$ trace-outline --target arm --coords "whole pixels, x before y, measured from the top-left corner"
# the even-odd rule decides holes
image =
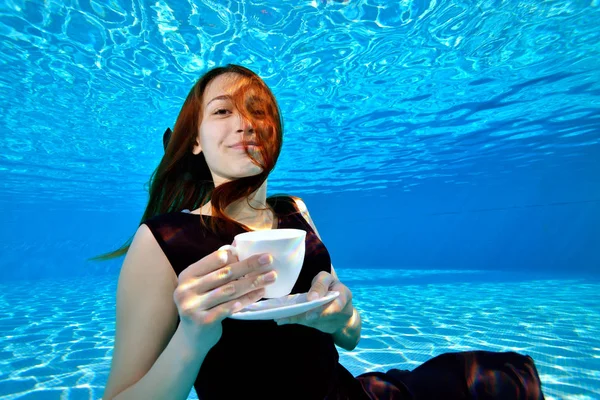
[[[147,226],[143,224],[138,230],[125,259],[120,273],[117,291],[116,321],[115,342],[111,368],[103,397],[104,400],[151,399],[177,399],[186,400],[208,350],[197,343],[190,343],[180,329],[176,327],[178,314],[173,298],[174,291],[177,286],[177,277],[167,259]]]
[[[352,307],[352,316],[348,321],[348,323],[333,334],[335,344],[347,350],[353,350],[360,340],[360,338],[362,323],[359,312],[353,306],[351,302],[346,307]],[[304,202],[300,198],[295,198],[296,203],[302,215],[313,229],[320,240],[322,240]],[[336,281],[339,281],[336,272],[331,264],[331,274]]]

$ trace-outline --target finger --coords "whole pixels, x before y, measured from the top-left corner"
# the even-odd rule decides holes
[[[222,246],[218,249],[219,251],[226,250],[238,258],[239,258],[239,255],[237,249],[234,245],[226,245]]]
[[[277,325],[297,324],[312,327],[311,325],[311,321],[307,320],[306,315],[305,313],[300,315],[276,320]]]
[[[311,287],[307,296],[308,300],[314,300],[325,296],[328,291],[334,280],[333,276],[325,271],[322,271],[314,277],[312,282]]]
[[[264,287],[274,282],[276,278],[276,274],[275,271],[270,271],[254,278],[245,278],[231,281],[208,292],[200,295],[202,298],[202,307],[208,309],[220,304],[242,297],[248,293]]]
[[[203,278],[202,282],[198,283],[198,292],[205,292],[216,288],[229,282],[243,278],[254,280],[269,271],[264,271],[263,267],[268,266],[269,263],[263,265],[260,261],[262,254],[259,254],[251,257],[248,259],[224,266],[222,268],[212,272]],[[267,254],[267,255],[272,262],[272,257]]]
[[[298,315],[276,320],[278,325],[291,324],[299,324],[311,327],[314,327],[318,324],[322,322],[321,319],[323,317],[324,305],[317,308]]]
[[[343,297],[339,296],[338,298],[334,299],[331,303],[327,304],[321,314],[322,317],[328,317],[334,315],[342,315],[351,316],[352,310],[351,303],[345,301]]]
[[[178,290],[183,291],[193,291],[198,294],[205,293],[222,286],[243,276],[248,275],[255,277],[263,273],[259,269],[269,265],[272,261],[272,256],[266,254],[268,260],[264,265],[260,260],[265,254],[258,254],[241,261],[237,261],[237,256],[231,256],[228,250],[219,250],[221,253],[219,261],[222,262],[226,259],[226,264],[202,276],[184,276],[184,272],[187,272],[187,269],[180,274],[179,279]],[[206,256],[211,258],[212,255]]]
[[[336,280],[332,285],[330,288],[330,291],[337,291],[341,294],[339,295],[345,297],[345,301],[346,303],[351,302],[353,297],[352,293],[349,288],[340,281]]]
[[[192,264],[182,271],[179,277],[180,282],[196,277],[202,277],[224,266],[238,261],[237,256],[227,249],[220,249],[203,258]]]
[[[208,312],[214,314],[213,318],[217,319],[222,320],[230,316],[234,313],[261,299],[264,295],[265,291],[264,288],[260,288],[260,289],[250,292],[238,298],[230,300],[215,307]]]
[[[323,314],[325,307],[321,306],[313,310],[311,310],[305,313],[304,318],[308,323],[311,323],[319,319],[323,316]]]
[[[243,276],[242,278],[254,278],[258,276],[263,273],[264,273],[264,271],[258,270],[254,271],[253,271]]]
[[[232,268],[232,279],[239,279],[243,277],[256,277],[270,271],[268,268],[273,262],[273,256],[267,253],[262,254],[257,254],[229,266]]]
[[[352,295],[349,289],[339,281],[335,281],[330,290],[333,291],[338,291],[339,295],[334,300],[329,303],[325,305],[325,310],[324,308],[323,315],[325,316],[337,313],[342,312],[351,301],[352,299]]]
[[[341,326],[345,326],[345,324],[352,315],[346,315],[346,312],[327,316],[317,310],[313,310],[312,316],[310,311],[303,315],[276,320],[277,325],[295,324],[307,326],[327,333],[335,333]]]
[[[301,314],[276,321],[280,325],[292,323],[302,324],[308,326],[312,326],[315,321],[320,320],[339,313],[344,315],[351,316],[352,314],[352,307],[347,307],[352,297],[350,290],[340,282],[336,280],[337,284],[330,290],[336,290],[340,292],[339,296],[330,302]]]
[[[276,321],[279,325],[294,323],[310,326],[314,326],[316,321],[322,322],[323,320],[328,318],[337,314],[343,318],[349,318],[352,314],[352,308],[347,300],[348,296],[344,295],[343,297],[341,292],[338,297],[329,303],[295,316]],[[351,292],[346,287],[346,292]],[[338,288],[338,290],[343,290],[342,288]]]

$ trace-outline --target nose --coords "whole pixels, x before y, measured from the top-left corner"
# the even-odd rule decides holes
[[[238,132],[247,132],[251,133],[253,132],[253,128],[251,122],[242,116],[240,114],[239,119],[240,123],[239,127]]]

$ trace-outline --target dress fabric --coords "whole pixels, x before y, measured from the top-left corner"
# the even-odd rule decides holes
[[[208,353],[199,371],[194,387],[200,400],[243,399],[368,400],[399,399],[426,400],[441,399],[506,399],[543,400],[539,377],[533,361],[530,357],[518,354],[477,351],[440,354],[411,371],[395,369],[384,372],[371,372],[355,377],[339,363],[339,355],[332,336],[312,328],[294,324],[278,326],[274,321],[241,321],[227,318],[223,322],[223,334],[219,341]],[[226,244],[232,244],[234,235],[248,231],[239,224],[229,223],[216,235],[202,225],[200,219],[211,217],[182,212],[172,212],[150,218],[142,223],[148,226],[178,277],[185,268]],[[326,247],[296,207],[293,198],[286,196],[275,196],[266,199],[278,217],[277,229],[288,228],[301,229],[307,231],[305,258],[299,277],[292,290],[292,294],[308,292],[314,277],[321,271],[331,272],[331,259]]]

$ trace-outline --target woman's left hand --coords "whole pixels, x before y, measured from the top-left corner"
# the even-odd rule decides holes
[[[321,298],[329,291],[337,291],[341,294],[331,302],[317,308],[298,315],[287,318],[276,320],[278,325],[291,324],[299,324],[314,328],[326,333],[333,334],[346,326],[353,314],[352,295],[351,291],[343,284],[329,273],[322,271],[313,279],[308,296],[309,300]]]

